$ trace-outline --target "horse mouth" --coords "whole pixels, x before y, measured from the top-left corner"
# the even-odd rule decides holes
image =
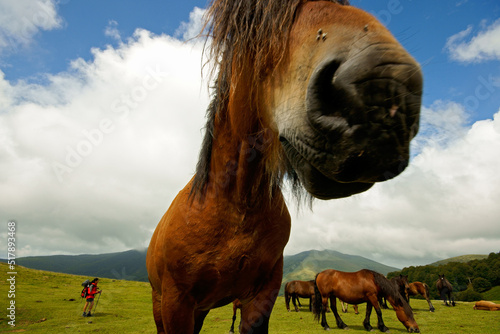
[[[292,167],[297,173],[300,180],[305,189],[316,198],[323,199],[330,199],[347,197],[353,194],[359,193],[367,190],[374,184],[367,182],[344,182],[335,177],[335,171],[327,174],[323,173],[320,169],[316,168],[314,164],[307,158],[289,141],[281,135],[280,140],[290,163]],[[336,174],[340,177],[340,172]]]
[[[311,78],[308,87],[306,103],[308,129],[300,131],[288,129],[281,133],[281,143],[291,164],[305,188],[315,197],[326,199],[344,197],[367,190],[376,182],[388,180],[398,175],[409,165],[409,143],[418,131],[422,86],[421,72],[416,65],[396,63],[382,64],[358,79],[349,69],[343,71],[341,65],[334,60],[320,65]],[[405,76],[400,73],[412,73]]]

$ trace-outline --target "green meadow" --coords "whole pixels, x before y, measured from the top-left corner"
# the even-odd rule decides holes
[[[99,286],[103,291],[98,303],[95,316],[88,318],[82,317],[83,301],[80,297],[81,284],[87,277],[34,270],[18,266],[15,287],[15,299],[7,299],[11,285],[7,281],[8,266],[2,263],[0,269],[4,278],[0,281],[1,310],[0,317],[0,332],[13,333],[27,332],[34,333],[155,333],[156,329],[152,318],[150,288],[148,283],[101,278]],[[433,301],[437,312],[429,313],[427,303],[423,300],[412,299],[411,304],[414,310],[414,315],[422,333],[443,334],[461,333],[468,334],[500,333],[500,312],[478,311],[473,310],[473,303],[458,302],[456,307],[446,307],[439,301]],[[286,312],[284,297],[279,297],[273,311],[270,324],[270,333],[323,333],[321,326],[314,320],[305,300],[300,312]],[[210,311],[201,333],[214,334],[228,333],[231,324],[232,305]],[[350,328],[349,333],[366,333],[362,326],[364,317],[365,305],[359,305],[360,314],[356,315],[350,306],[348,313],[340,315]],[[383,310],[383,318],[391,333],[406,333],[405,327],[397,320],[394,310]],[[15,327],[9,326],[8,309],[10,300],[15,300]],[[490,300],[500,303],[500,292],[498,287],[484,296]],[[343,331],[334,327],[335,323],[333,316],[330,312],[327,317],[333,333]],[[376,327],[376,315],[372,313],[371,322]],[[240,317],[238,311],[237,326]]]

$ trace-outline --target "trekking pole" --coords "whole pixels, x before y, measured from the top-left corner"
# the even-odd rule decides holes
[[[98,304],[102,291],[102,289],[99,293],[99,296],[97,302],[96,300],[96,304],[94,310],[94,316],[95,316]]]

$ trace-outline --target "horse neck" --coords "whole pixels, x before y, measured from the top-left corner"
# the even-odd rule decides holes
[[[227,116],[216,119],[215,126],[210,169],[210,182],[216,186],[208,190],[213,191],[215,196],[220,197],[222,196],[241,205],[254,207],[265,202],[270,203],[273,195],[280,191],[278,185],[273,185],[273,177],[266,169],[266,152],[272,137],[271,131],[262,127],[258,119],[239,120],[236,116],[238,112],[231,109]],[[240,118],[248,117],[248,110],[242,111]],[[235,104],[229,104],[229,108],[236,108]]]

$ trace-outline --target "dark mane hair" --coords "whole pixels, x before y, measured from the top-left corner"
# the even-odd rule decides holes
[[[237,85],[243,68],[249,77],[245,77],[245,81],[249,84],[251,96],[256,105],[255,89],[260,79],[264,77],[283,60],[290,29],[294,21],[297,10],[300,5],[310,0],[212,0],[205,17],[204,29],[207,33],[205,48],[212,67],[212,76],[214,83],[212,100],[207,110],[207,120],[204,137],[191,193],[201,195],[205,192],[209,176],[214,130],[215,117],[222,117],[226,115],[230,91],[230,87]],[[298,185],[298,179],[292,169],[284,165],[283,172],[277,171],[273,178],[281,179],[284,173],[288,173],[293,185]],[[348,6],[349,0],[326,0]],[[249,72],[245,64],[253,64]],[[234,73],[232,69],[238,69],[240,73]]]
[[[381,297],[391,297],[397,305],[403,307],[407,315],[413,317],[411,309],[408,303],[404,300],[399,291],[398,287],[394,284],[388,279],[380,273],[369,270],[373,273],[375,283],[380,287],[382,295]]]

